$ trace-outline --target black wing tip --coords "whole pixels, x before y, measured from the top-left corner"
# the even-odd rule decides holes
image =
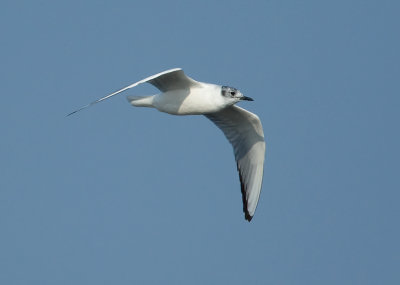
[[[81,108],[78,109],[66,115],[66,117],[70,116],[78,112],[91,106],[94,105],[94,104],[99,102],[99,100],[98,100],[96,101],[95,101],[91,103],[81,107]]]
[[[254,216],[249,215],[248,212],[245,212],[245,220],[249,221],[247,222],[251,222],[251,221],[253,217]]]
[[[241,187],[242,200],[243,204],[243,211],[245,215],[245,221],[246,219],[249,223],[252,220],[253,216],[251,216],[248,210],[247,205],[247,200],[246,196],[245,185],[243,181],[240,169],[238,163],[237,165],[237,170],[238,170]]]
[[[66,117],[70,116],[88,107],[89,106],[91,105],[87,105],[85,106],[84,106],[66,115]]]
[[[79,111],[74,111],[66,115],[66,117],[70,116],[78,112]]]

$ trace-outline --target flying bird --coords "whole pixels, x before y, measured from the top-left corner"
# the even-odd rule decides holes
[[[221,130],[232,145],[239,175],[243,205],[243,212],[247,221],[252,221],[258,202],[262,185],[265,153],[265,143],[262,125],[258,116],[246,110],[235,105],[240,101],[253,101],[253,99],[245,96],[236,88],[195,81],[191,78],[185,75],[182,69],[175,68],[151,76],[130,85],[78,109],[66,116],[71,115],[81,110],[143,83],[149,83],[159,89],[161,93],[149,96],[126,96],[132,106],[155,108],[159,111],[174,115],[203,115],[213,122]]]

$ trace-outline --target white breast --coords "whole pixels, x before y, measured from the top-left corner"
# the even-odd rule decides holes
[[[153,104],[159,111],[177,115],[191,115],[204,114],[216,112],[226,107],[226,103],[221,94],[221,87],[213,84],[201,83],[200,86],[188,89],[182,89],[170,91],[156,95]]]

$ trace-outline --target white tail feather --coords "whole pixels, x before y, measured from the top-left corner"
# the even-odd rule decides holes
[[[131,105],[138,107],[154,107],[153,103],[154,97],[154,95],[150,95],[152,96],[127,96],[127,100],[129,101]]]

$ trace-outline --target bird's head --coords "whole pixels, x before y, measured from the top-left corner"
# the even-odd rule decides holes
[[[232,104],[234,104],[238,102],[243,100],[250,101],[254,101],[252,98],[245,96],[237,89],[232,87],[224,86],[222,86],[221,89],[221,95],[228,100],[232,102]]]

